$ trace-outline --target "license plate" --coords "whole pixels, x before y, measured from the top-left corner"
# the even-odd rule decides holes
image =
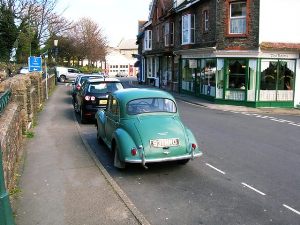
[[[150,146],[153,147],[157,148],[168,147],[178,146],[179,144],[179,139],[177,138],[171,138],[169,139],[162,139],[150,140]]]
[[[107,100],[100,100],[99,103],[100,105],[104,105],[107,104]]]

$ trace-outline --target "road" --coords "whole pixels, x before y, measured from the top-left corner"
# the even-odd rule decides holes
[[[182,119],[187,126],[194,132],[199,144],[205,150],[202,158],[180,166],[174,163],[151,165],[148,171],[139,166],[130,166],[124,171],[117,170],[113,166],[112,156],[106,147],[98,144],[96,140],[96,129],[93,124],[81,125],[81,131],[100,161],[114,179],[145,216],[153,224],[231,224],[278,224],[282,225],[289,224],[300,224],[300,197],[299,193],[300,187],[300,127],[291,124],[299,123],[299,117],[274,115],[273,119],[264,115],[236,113],[209,109],[181,101],[177,101]]]

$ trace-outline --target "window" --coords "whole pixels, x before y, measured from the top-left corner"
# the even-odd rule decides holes
[[[174,44],[174,23],[172,22],[170,23],[166,23],[164,26],[164,40],[165,46],[169,46]]]
[[[164,113],[176,113],[177,109],[175,104],[173,100],[165,98],[142,98],[140,99],[136,99],[131,101],[127,103],[127,114],[132,115],[140,114],[145,113],[166,112]]]
[[[156,30],[156,42],[159,43],[160,39],[159,25],[158,27],[157,25]]]
[[[261,90],[293,90],[294,82],[294,74],[295,62],[292,60],[262,60],[261,63],[261,79],[260,86]]]
[[[172,21],[170,24],[170,45],[174,45],[174,24]]]
[[[240,2],[236,2],[230,3],[230,22],[229,24],[230,28],[230,34],[245,34],[246,32],[246,2],[244,1]]]
[[[195,35],[195,16],[192,14],[187,14],[182,17],[182,44],[192,44],[194,43]]]
[[[144,50],[152,50],[152,30],[147,30],[145,31],[144,44]]]
[[[236,60],[232,59],[234,60],[229,60],[229,73],[228,80],[227,84],[229,89],[245,89],[245,82],[247,65],[247,61],[245,60]]]
[[[203,16],[204,28],[204,32],[207,32],[209,28],[209,24],[208,21],[209,23],[208,10],[204,10],[203,12]]]
[[[112,115],[113,116],[117,116],[118,118],[119,114],[119,106],[118,101],[111,96],[110,95],[108,102],[108,107],[107,105],[108,113],[109,111]]]

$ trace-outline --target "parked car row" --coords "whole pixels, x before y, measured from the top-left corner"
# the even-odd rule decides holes
[[[108,75],[104,73],[100,72],[98,73],[94,73],[86,74],[79,71],[78,69],[69,67],[56,67],[56,72],[57,80],[63,83],[68,82],[72,82],[76,79],[78,75],[98,75],[104,77],[108,77]]]
[[[191,130],[184,126],[180,118],[177,105],[173,96],[167,92],[161,90],[140,88],[126,88],[125,90],[119,79],[79,75],[76,79],[73,88],[72,95],[75,113],[80,113],[80,122],[94,121],[96,126],[97,139],[100,143],[104,143],[114,155],[114,166],[118,168],[125,168],[126,164],[139,164],[146,168],[149,163],[176,161],[181,164],[185,164],[190,160],[201,156],[202,152]]]

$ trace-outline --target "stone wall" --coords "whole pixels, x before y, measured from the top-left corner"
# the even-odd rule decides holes
[[[0,145],[3,157],[3,168],[6,186],[9,189],[15,186],[14,175],[19,158],[22,154],[23,147],[22,145],[25,132],[32,127],[33,123],[37,116],[39,110],[47,98],[45,97],[46,83],[42,78],[40,73],[32,73],[27,75],[18,75],[8,79],[0,83],[0,92],[3,92],[9,88],[12,90],[12,95],[9,103],[0,115]],[[55,76],[49,76],[47,84],[49,93],[51,93],[55,88]]]

